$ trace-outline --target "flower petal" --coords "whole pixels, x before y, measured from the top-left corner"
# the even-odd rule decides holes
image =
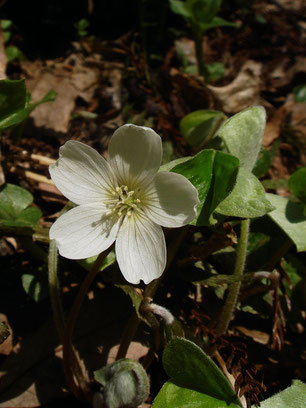
[[[102,212],[103,207],[90,205],[81,205],[70,210],[58,218],[51,228],[49,234],[51,239],[55,239],[58,248],[61,255],[70,259],[82,259],[97,255],[109,247],[115,240],[119,225],[118,219],[110,216]]]
[[[110,140],[108,152],[108,161],[115,173],[120,184],[127,185],[130,189],[134,189],[144,182],[149,183],[157,171],[161,164],[162,152],[162,145],[160,136],[155,133],[152,129],[145,127],[126,124],[117,129]]]
[[[70,200],[77,204],[86,204],[94,202],[100,202],[105,197],[105,193],[115,186],[115,178],[109,165],[105,159],[94,149],[82,143],[75,141],[67,141],[60,149],[60,157],[55,164],[50,165],[49,170],[52,179],[59,190]]]
[[[120,228],[116,242],[116,248],[115,246],[117,260],[121,271],[127,281],[134,284],[138,284],[142,280],[147,284],[161,276],[166,264],[166,247],[164,235],[161,227],[153,223],[143,215],[136,214],[125,218]]]
[[[149,219],[158,224],[165,227],[180,227],[189,223],[196,217],[197,211],[197,206],[199,203],[198,193],[196,189],[189,180],[180,174],[169,172],[161,172],[155,175],[153,182],[153,186],[149,188],[148,192],[145,196],[147,201],[144,206],[144,210]]]

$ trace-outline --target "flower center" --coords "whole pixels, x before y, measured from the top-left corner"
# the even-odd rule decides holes
[[[128,187],[124,185],[120,187],[116,187],[116,189],[112,191],[113,198],[109,201],[107,205],[110,209],[111,214],[117,213],[120,218],[123,215],[131,216],[138,208],[139,210],[139,205],[141,201],[136,196],[135,191],[129,191]]]

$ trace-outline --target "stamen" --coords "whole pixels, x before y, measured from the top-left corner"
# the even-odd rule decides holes
[[[106,207],[111,209],[107,214],[112,214],[116,213],[119,217],[128,215],[126,216],[130,217],[134,211],[138,210],[138,205],[141,201],[135,195],[135,191],[133,190],[129,191],[128,185],[121,185],[123,186],[118,186],[111,192],[111,196],[114,197],[107,200]]]

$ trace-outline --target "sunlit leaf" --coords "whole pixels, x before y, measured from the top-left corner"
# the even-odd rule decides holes
[[[186,140],[190,145],[198,147],[202,147],[204,143],[210,140],[214,135],[219,128],[226,117],[222,112],[211,110],[197,110],[186,115],[180,122],[180,128],[181,132]]]
[[[265,108],[259,106],[255,106],[242,111],[230,118],[226,121],[218,132],[218,136],[222,138],[229,153],[239,158],[241,167],[243,167],[251,171],[256,163],[260,149],[265,128],[266,118]]]
[[[234,408],[241,406],[234,403],[228,404],[224,401],[214,398],[206,394],[202,393],[196,391],[191,389],[178,386],[172,381],[170,380],[165,383],[157,396],[154,401],[152,408],[220,408]]]
[[[198,190],[200,202],[198,206],[198,215],[193,224],[198,225],[207,225],[218,221],[211,221],[210,216],[221,201],[223,201],[232,190],[236,180],[239,165],[239,161],[236,157],[214,150],[203,150],[191,159],[174,167],[172,171],[176,172],[185,176]]]
[[[274,222],[278,224],[281,229],[288,235],[295,244],[298,252],[302,251],[306,251],[306,217],[303,213],[303,206],[292,202],[287,198],[272,194],[266,194],[267,198],[276,209],[268,214]]]
[[[214,398],[224,401],[229,404],[233,403],[240,406],[240,402],[234,391],[226,378],[221,371],[209,357],[204,352],[200,347],[185,338],[174,337],[168,344],[165,349],[163,355],[163,365],[172,382],[181,387],[188,388],[201,393],[206,394]]]
[[[253,218],[260,217],[273,210],[274,208],[266,197],[265,195],[265,191],[262,185],[259,181],[251,172],[244,168],[240,168],[238,174],[237,181],[233,190],[218,206],[215,211],[223,215],[245,218]]]
[[[306,405],[306,385],[302,382],[298,380],[293,380],[293,384],[291,386],[275,395],[261,402],[260,407],[263,408],[287,408],[291,407],[300,408],[304,408]]]

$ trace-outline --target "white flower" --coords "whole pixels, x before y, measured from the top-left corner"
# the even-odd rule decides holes
[[[116,241],[115,248],[117,260],[122,273],[127,281],[136,284],[142,279],[146,284],[159,277],[165,268],[166,260],[166,248],[164,235],[161,227],[180,227],[189,223],[195,218],[197,204],[199,203],[197,190],[183,175],[167,172],[158,172],[162,156],[162,146],[161,139],[152,129],[133,125],[125,125],[116,130],[110,141],[107,162],[95,149],[76,141],[68,141],[60,149],[60,156],[56,163],[50,166],[51,177],[58,189],[70,200],[78,206],[59,217],[50,230],[50,239],[54,239],[61,255],[70,259],[81,259],[97,255],[108,248]]]

